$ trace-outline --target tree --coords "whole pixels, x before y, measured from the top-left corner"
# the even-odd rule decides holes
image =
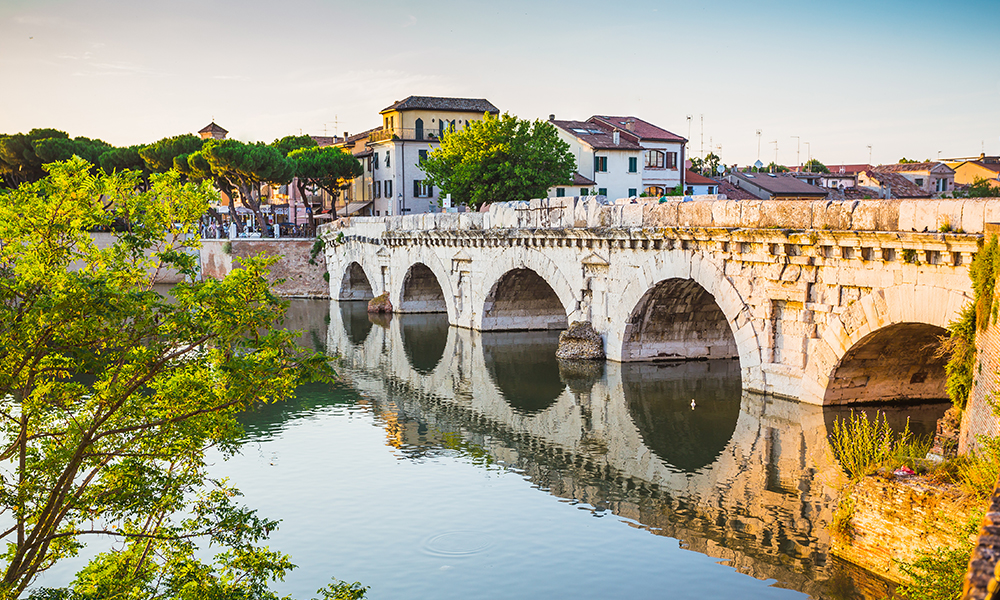
[[[362,165],[353,155],[335,147],[305,147],[293,151],[286,156],[293,162],[297,186],[303,199],[307,198],[307,187],[314,186],[327,191],[334,199],[333,214],[336,218],[336,199],[344,185],[364,172]],[[310,225],[314,225],[313,215],[310,211]]]
[[[783,165],[779,165],[773,161],[767,165],[766,170],[769,172],[777,173],[784,172],[788,172],[789,168]]]
[[[0,171],[3,175],[5,185],[12,188],[22,183],[36,181],[44,177],[45,173],[42,168],[43,160],[36,155],[35,146],[37,142],[50,139],[68,139],[68,134],[59,130],[48,128],[37,128],[32,130],[27,134],[0,135]]]
[[[980,177],[975,177],[974,182],[970,184],[963,190],[956,190],[952,195],[957,198],[961,197],[970,198],[991,198],[1000,197],[1000,185],[994,180],[990,180]]]
[[[482,121],[472,121],[461,131],[449,130],[442,138],[440,147],[429,154],[427,159],[421,166],[428,178],[428,183],[439,187],[444,194],[451,194],[454,201],[474,206],[492,202],[501,202],[544,197],[551,186],[569,183],[576,165],[568,144],[560,139],[554,126],[546,122],[521,120],[507,113],[497,117],[487,113]]]
[[[818,173],[829,173],[829,169],[822,163],[816,159],[810,159],[804,164],[803,169],[804,171]]]
[[[271,291],[264,275],[270,260],[253,257],[223,280],[195,280],[196,223],[215,193],[208,184],[182,183],[178,173],[151,176],[150,192],[137,192],[138,172],[92,173],[89,163],[77,158],[48,166],[47,178],[0,194],[0,461],[0,508],[6,529],[0,536],[6,547],[0,559],[0,598],[20,598],[40,573],[79,551],[87,538],[98,534],[118,540],[115,548],[94,558],[67,590],[37,590],[38,597],[78,600],[104,598],[277,598],[266,586],[293,567],[286,555],[259,546],[276,524],[237,504],[238,491],[206,475],[205,450],[212,446],[234,453],[242,435],[236,414],[259,404],[288,398],[301,380],[329,380],[332,375],[326,357],[295,347],[292,333],[274,329],[286,307]],[[117,217],[139,224],[108,248],[99,248],[88,233],[90,227],[108,224]],[[169,266],[185,276],[166,300],[153,288],[153,274]],[[207,562],[197,546],[200,539],[223,549]]]
[[[165,173],[174,167],[174,159],[178,156],[195,152],[202,148],[204,140],[192,134],[184,134],[176,136],[164,138],[142,148],[139,152],[151,172]]]
[[[303,148],[317,147],[318,145],[315,139],[309,135],[300,135],[298,136],[287,136],[275,140],[271,145],[280,151],[283,156],[287,156],[294,151]]]
[[[294,165],[275,148],[262,143],[252,144],[243,143],[236,140],[207,140],[201,151],[213,174],[227,181],[231,189],[238,193],[242,205],[252,211],[262,232],[266,237],[268,233],[268,225],[261,212],[261,187],[263,183],[278,184],[285,184],[290,182],[294,174]]]
[[[141,173],[140,189],[144,191],[148,189],[150,170],[140,154],[140,150],[144,147],[139,145],[134,145],[127,147],[112,148],[102,153],[99,158],[100,167],[107,173],[121,172],[127,170],[135,171]]]

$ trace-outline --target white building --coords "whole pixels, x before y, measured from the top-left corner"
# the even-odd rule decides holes
[[[411,96],[380,111],[383,119],[382,127],[370,133],[362,148],[358,142],[351,151],[362,161],[365,171],[352,185],[350,202],[357,212],[377,216],[412,214],[440,211],[438,190],[425,183],[425,175],[420,165],[430,151],[437,148],[442,134],[450,127],[460,130],[474,120],[482,120],[485,113],[499,114],[499,110],[486,99],[452,98]]]
[[[682,137],[634,116],[614,116],[594,115],[588,121],[608,131],[620,130],[627,137],[637,142],[643,149],[643,156],[640,163],[642,179],[640,191],[650,196],[662,196],[679,185],[683,191],[686,187],[684,166],[686,139]]]
[[[577,165],[574,181],[549,189],[549,197],[565,195],[573,196],[580,195],[589,187],[590,191],[611,198],[621,198],[638,196],[642,188],[642,173],[640,167],[643,156],[643,150],[636,137],[618,130],[608,130],[602,126],[587,121],[560,121],[550,114],[549,123],[555,126],[560,138],[568,143]],[[583,181],[593,182],[593,186],[583,185]],[[573,190],[573,193],[566,194],[567,189]]]

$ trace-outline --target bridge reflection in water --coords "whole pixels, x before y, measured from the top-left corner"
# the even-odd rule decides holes
[[[447,449],[479,453],[479,458],[515,469],[540,489],[561,498],[588,505],[597,513],[609,512],[655,534],[675,538],[685,547],[722,560],[740,572],[821,598],[873,598],[886,596],[886,583],[829,555],[829,526],[841,477],[827,442],[823,407],[761,396],[741,389],[739,362],[732,360],[671,363],[569,363],[553,358],[558,332],[478,332],[448,326],[443,314],[400,315],[371,325],[362,302],[331,302],[326,345],[329,353],[340,355],[340,373],[384,416],[390,442],[412,457],[433,455]]]

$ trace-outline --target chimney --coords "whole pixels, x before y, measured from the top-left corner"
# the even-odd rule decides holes
[[[349,132],[348,131],[344,131],[344,140],[346,141],[349,136]]]
[[[628,118],[625,123],[625,127],[627,131],[632,132],[634,132],[635,124],[635,120],[632,118]]]
[[[550,114],[549,117],[549,121],[554,121],[555,119],[555,114]]]
[[[620,143],[620,134],[619,130],[615,129],[613,132],[613,141],[614,145],[619,145]]]

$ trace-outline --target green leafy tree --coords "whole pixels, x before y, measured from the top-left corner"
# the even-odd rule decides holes
[[[784,166],[785,165],[780,165],[772,161],[772,162],[767,165],[766,170],[769,172],[778,173],[783,172],[787,172],[789,171],[788,167]]]
[[[237,504],[238,491],[207,475],[204,451],[211,447],[234,453],[243,434],[236,415],[261,403],[287,399],[301,380],[328,380],[333,376],[326,358],[295,346],[292,332],[274,329],[287,306],[274,296],[265,277],[269,259],[250,258],[223,280],[196,281],[196,222],[215,193],[209,184],[182,183],[179,173],[152,175],[149,192],[136,192],[140,174],[126,171],[94,175],[88,162],[77,158],[47,166],[47,178],[0,193],[0,454],[0,512],[4,513],[3,553],[0,557],[0,598],[21,598],[41,572],[78,553],[88,538],[99,534],[117,540],[115,548],[96,556],[66,589],[36,589],[32,597],[79,600],[100,598],[277,599],[266,587],[293,567],[288,557],[260,545],[277,524]],[[140,225],[108,247],[99,248],[87,230],[119,217]],[[176,269],[184,278],[165,300],[153,287],[154,274],[165,268]],[[320,592],[327,599],[359,587],[339,583]],[[207,546],[221,550],[205,559]]]
[[[243,206],[253,212],[263,234],[268,235],[268,225],[261,212],[262,197],[260,188],[264,184],[288,184],[294,175],[294,164],[283,155],[277,148],[261,143],[249,144],[230,139],[225,140],[208,140],[200,151],[213,175],[227,181],[230,189],[236,192]]]
[[[141,145],[112,148],[102,153],[99,158],[100,167],[107,173],[121,172],[127,170],[135,171],[141,174],[141,180],[139,188],[143,191],[148,189],[150,170],[140,154]]]
[[[0,135],[0,167],[6,187],[15,187],[21,183],[37,181],[46,175],[42,167],[44,161],[36,154],[35,147],[37,143],[44,140],[57,139],[69,140],[68,134],[59,130],[48,128],[37,128],[32,130],[27,134]]]
[[[576,165],[567,143],[560,139],[554,126],[546,122],[521,120],[507,113],[497,117],[487,113],[482,121],[472,121],[462,130],[445,132],[439,148],[430,153],[421,167],[428,176],[428,183],[439,187],[444,194],[451,194],[454,201],[472,206],[479,206],[485,203],[521,200],[544,197],[551,186],[569,183]]]
[[[822,163],[816,159],[811,159],[804,163],[803,170],[808,172],[821,173],[829,173],[829,169]]]
[[[336,199],[343,187],[363,173],[363,166],[353,155],[335,147],[305,147],[293,151],[286,157],[293,162],[297,186],[302,198],[306,198],[308,188],[314,187],[327,191],[334,199],[333,214],[336,218]],[[314,225],[313,215],[310,211],[310,225]]]
[[[702,167],[702,174],[707,175],[712,175],[716,174],[716,170],[721,161],[721,157],[711,152],[705,157]]]
[[[968,185],[964,190],[956,190],[953,194],[954,197],[959,198],[963,197],[968,198],[987,198],[1000,197],[1000,183],[980,177],[976,177],[973,183]]]
[[[691,164],[690,170],[697,173],[701,173],[704,165],[704,160],[699,157],[692,157],[689,159]]]
[[[192,134],[184,134],[176,136],[164,138],[146,146],[139,150],[140,155],[151,172],[164,173],[174,168],[174,159],[180,155],[194,153],[202,148],[204,141],[199,137]]]
[[[83,137],[77,137],[72,139],[56,137],[39,140],[33,143],[36,156],[44,163],[67,160],[74,156],[78,156],[93,164],[97,164],[101,155],[113,147],[102,140]]]
[[[315,139],[309,135],[300,135],[298,136],[288,136],[275,140],[271,145],[280,151],[283,156],[287,156],[292,152],[299,149],[317,147],[317,143]]]

